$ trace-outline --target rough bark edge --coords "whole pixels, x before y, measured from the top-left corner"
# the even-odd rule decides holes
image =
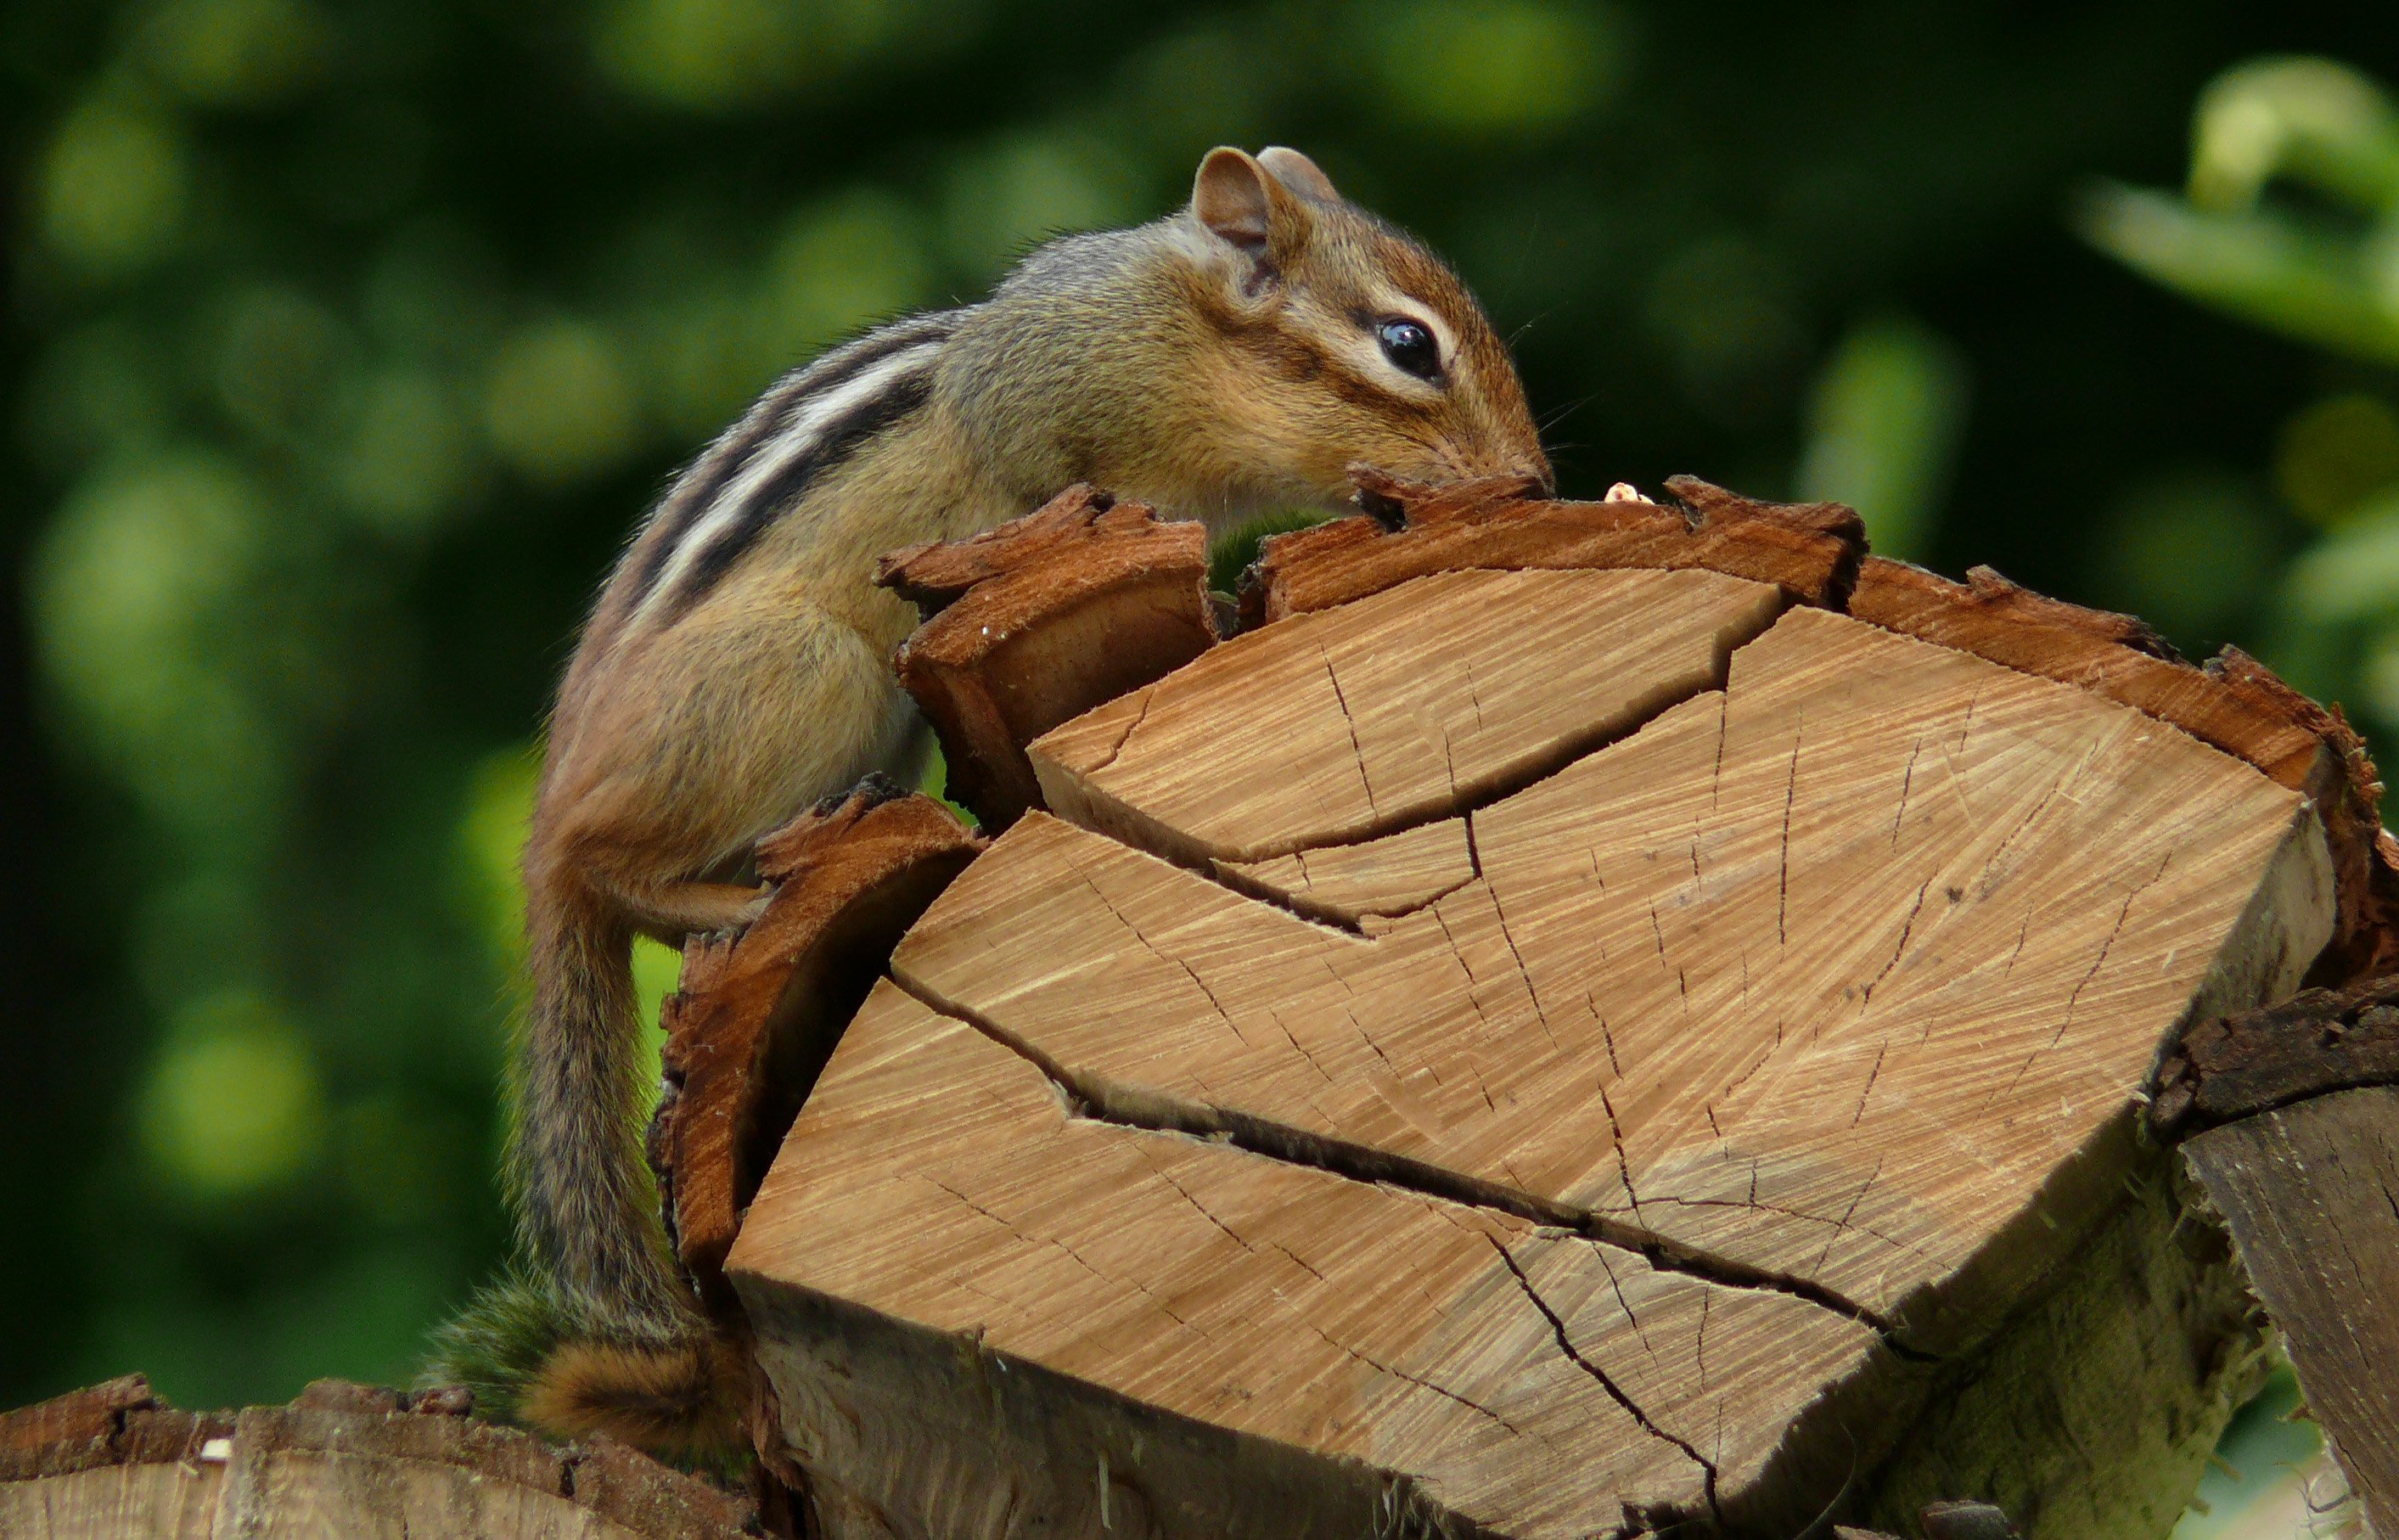
[[[1054,725],[1172,670],[1213,643],[1218,634],[1206,584],[1207,540],[1200,523],[1162,521],[1153,507],[1078,484],[1033,514],[969,540],[915,546],[881,558],[876,580],[919,606],[925,620],[895,655],[898,676],[935,730],[949,765],[949,794],[995,832],[1042,801],[1023,746]],[[1072,657],[1024,643],[1048,629],[1064,635],[1068,619],[1103,632],[1105,644],[1079,647]]]
[[[806,1093],[901,935],[985,844],[930,797],[908,793],[878,775],[844,796],[828,799],[759,843],[758,871],[775,888],[763,914],[738,936],[697,936],[686,942],[678,991],[665,1003],[664,1091],[650,1128],[647,1147],[678,1257],[719,1320],[738,1321],[739,1310],[721,1270],[749,1202]]]
[[[400,1391],[333,1380],[314,1382],[290,1405],[199,1413],[174,1411],[156,1398],[142,1376],[129,1375],[0,1415],[0,1481],[26,1481],[106,1467],[150,1464],[224,1465],[230,1483],[274,1453],[290,1451],[333,1452],[347,1458],[434,1462],[461,1469],[479,1480],[501,1481],[573,1502],[596,1517],[641,1533],[698,1539],[766,1534],[749,1500],[606,1439],[555,1448],[523,1432],[468,1418],[468,1400],[455,1389]]]
[[[1747,499],[1692,478],[1677,477],[1667,483],[1680,507],[1630,497],[1596,503],[1541,500],[1531,478],[1493,478],[1438,486],[1403,481],[1362,466],[1350,468],[1363,515],[1271,538],[1242,581],[1240,602],[1243,628],[1361,599],[1417,576],[1461,569],[1701,568],[1777,585],[1799,602],[1838,608],[1866,547],[1863,523],[1854,511],[1836,503],[1775,505]]]
[[[1136,1535],[1219,1533],[1254,1540],[1268,1535],[1381,1540],[1505,1540],[1448,1510],[1419,1479],[1353,1456],[1328,1454],[1187,1416],[985,1345],[978,1336],[941,1333],[800,1286],[745,1277],[745,1302],[761,1327],[761,1381],[773,1384],[777,1366],[792,1371],[793,1396],[760,1404],[771,1421],[760,1430],[810,1469],[820,1534],[842,1540],[967,1533],[1100,1533],[1101,1477],[1121,1532]],[[1632,1522],[1594,1533],[1594,1540],[1631,1540],[1647,1526]],[[1026,1485],[995,1492],[993,1468],[1022,1473]],[[1161,1516],[1152,1490],[1192,1494]],[[1270,1528],[1243,1522],[1262,1506],[1276,1516]]]
[[[2132,617],[2076,606],[2035,593],[1982,566],[1971,570],[1963,585],[1898,561],[1870,557],[1863,563],[1847,612],[1858,619],[2080,688],[2142,711],[2257,768],[2270,779],[2314,800],[2326,825],[2341,896],[2341,925],[2312,976],[2319,983],[2335,983],[2388,970],[2399,962],[2399,847],[2381,828],[2378,807],[2382,787],[2362,742],[2338,709],[2322,707],[2294,690],[2255,659],[2229,646],[2202,667],[2188,663],[2149,627]]]
[[[2314,987],[2276,1005],[2195,1020],[2165,1048],[2148,1111],[2149,1129],[2163,1142],[2174,1143],[2210,1128],[2342,1089],[2399,1084],[2399,978],[2384,977],[2337,989]]]

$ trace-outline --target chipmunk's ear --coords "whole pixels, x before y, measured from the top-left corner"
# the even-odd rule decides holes
[[[1196,175],[1191,209],[1202,226],[1261,266],[1276,264],[1304,243],[1311,222],[1305,202],[1256,158],[1236,148],[1218,147],[1204,158]]]
[[[1319,202],[1338,203],[1344,201],[1337,190],[1313,160],[1298,151],[1283,146],[1270,146],[1259,152],[1258,161],[1282,184],[1304,196]]]

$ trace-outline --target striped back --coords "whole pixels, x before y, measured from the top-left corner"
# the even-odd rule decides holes
[[[788,372],[679,477],[657,507],[629,558],[626,612],[669,623],[697,601],[819,477],[839,465],[870,438],[918,410],[928,399],[942,350],[965,310],[914,316],[890,323]]]

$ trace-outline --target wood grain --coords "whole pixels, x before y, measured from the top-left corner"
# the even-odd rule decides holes
[[[1028,750],[1050,810],[1185,860],[1251,863],[1308,846],[1355,842],[1425,820],[1545,774],[1690,694],[1721,683],[1729,650],[1765,628],[1782,606],[1776,588],[1709,572],[1474,572],[1426,576],[1322,615],[1301,615],[1234,639],[1162,681],[1097,709],[1038,738]]]
[[[731,1540],[758,1533],[747,1501],[616,1444],[553,1450],[524,1433],[467,1419],[464,1400],[448,1392],[400,1392],[321,1381],[288,1407],[251,1407],[237,1413],[191,1414],[161,1407],[137,1381],[124,1381],[0,1416],[0,1533],[30,1540],[223,1540],[231,1536],[285,1534],[401,1539],[409,1535],[503,1535],[535,1540]]]
[[[1627,1506],[1659,1514],[1708,1513],[1713,1490],[1748,1492],[1823,1388],[1878,1354],[1873,1333],[1776,1290],[1728,1289],[1651,1267],[1642,1257],[1504,1214],[1079,1113],[1032,1061],[888,985],[877,986],[797,1126],[729,1264],[754,1318],[782,1320],[835,1301],[867,1304],[888,1323],[952,1344],[933,1351],[985,1367],[965,1381],[896,1394],[882,1374],[810,1372],[785,1358],[778,1379],[786,1435],[817,1467],[876,1485],[853,1496],[903,1514],[898,1533],[984,1533],[945,1505],[972,1503],[1020,1521],[1096,1533],[1100,1488],[1090,1473],[1131,1488],[1163,1534],[1360,1533],[1356,1478],[1341,1462],[1379,1472],[1370,1490],[1421,1490],[1454,1513],[1524,1537],[1588,1533],[1624,1521]],[[981,1383],[1002,1374],[1047,1371],[1124,1399],[1310,1454],[1272,1505],[1234,1485],[1204,1514],[1170,1500],[1191,1483],[1177,1463],[1208,1458],[1209,1439],[1150,1415],[1075,1416],[1048,1377],[1030,1405],[995,1400]],[[791,1331],[762,1331],[770,1374],[779,1356],[794,1353]]]
[[[1363,477],[1364,518],[1271,542],[1243,594],[1252,628],[1048,731],[1025,753],[1050,811],[1025,814],[908,929],[762,1189],[731,1260],[790,1452],[810,1469],[829,1535],[993,1536],[1031,1529],[1163,1534],[1796,1533],[1826,1516],[1908,1525],[1930,1500],[1998,1496],[2034,1535],[2151,1528],[2176,1510],[2262,1347],[2229,1245],[2188,1215],[2137,1116],[2160,1046],[2382,946],[2371,772],[2343,726],[2240,658],[2191,669],[2133,622],[1868,561],[1848,509],[1774,507],[1678,481],[1682,504],[1553,505],[1513,484],[1421,489]]]
[[[2134,1101],[2164,1034],[2199,998],[2247,1003],[2291,989],[2331,925],[2321,835],[2295,795],[2135,711],[1822,612],[1796,610],[1735,655],[1729,691],[1697,696],[1627,737],[1468,818],[1482,876],[1367,939],[1306,922],[1102,838],[1036,817],[1010,834],[928,913],[893,955],[894,975],[929,1000],[999,1027],[1079,1074],[1389,1152],[1574,1209],[1621,1218],[1759,1267],[1810,1278],[1939,1344],[1954,1334],[1941,1293],[2040,1193],[2087,1156],[2094,1191],[2117,1182]],[[1313,814],[1320,804],[1282,754],[1191,747],[1187,781]],[[2004,1248],[1976,1275],[2038,1266],[2071,1246],[2071,1229]],[[1362,685],[1350,708],[1363,718],[1381,704]]]
[[[1237,888],[1267,897],[1308,915],[1372,931],[1388,928],[1368,924],[1416,910],[1474,880],[1476,864],[1464,820],[1451,817],[1350,844],[1321,845],[1254,862],[1212,861],[1214,873]]]
[[[2133,617],[2071,605],[2026,589],[1987,568],[1973,568],[1962,585],[1904,563],[1868,557],[1846,606],[1851,615],[1906,635],[1953,647],[2134,707],[2257,767],[2269,777],[2314,800],[2325,827],[2341,893],[2340,922],[2324,960],[2324,981],[2338,981],[2399,967],[2399,848],[2382,830],[2377,810],[2382,787],[2361,741],[2338,712],[2306,698],[2246,655],[2230,647],[2202,669],[2187,663],[2150,628]]]

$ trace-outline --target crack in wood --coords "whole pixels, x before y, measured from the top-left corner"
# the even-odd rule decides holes
[[[1918,1362],[1931,1357],[1906,1344],[1890,1319],[1814,1279],[1776,1272],[1689,1246],[1645,1226],[1400,1155],[1319,1135],[1227,1108],[1125,1087],[1072,1071],[1049,1054],[980,1013],[895,972],[891,981],[928,1009],[965,1024],[1034,1065],[1058,1091],[1071,1115],[1132,1128],[1215,1141],[1268,1158],[1515,1217],[1641,1255],[1652,1267],[1718,1286],[1788,1294],[1873,1330],[1894,1355]]]
[[[1674,1446],[1701,1467],[1704,1497],[1712,1520],[1721,1528],[1723,1520],[1716,1492],[1718,1467],[1687,1440],[1661,1427],[1598,1366],[1584,1357],[1575,1346],[1564,1320],[1538,1292],[1525,1271],[1506,1246],[1496,1237],[1489,1237],[1493,1248],[1527,1299],[1548,1323],[1560,1350],[1569,1361],[1593,1379],[1645,1431]]]

